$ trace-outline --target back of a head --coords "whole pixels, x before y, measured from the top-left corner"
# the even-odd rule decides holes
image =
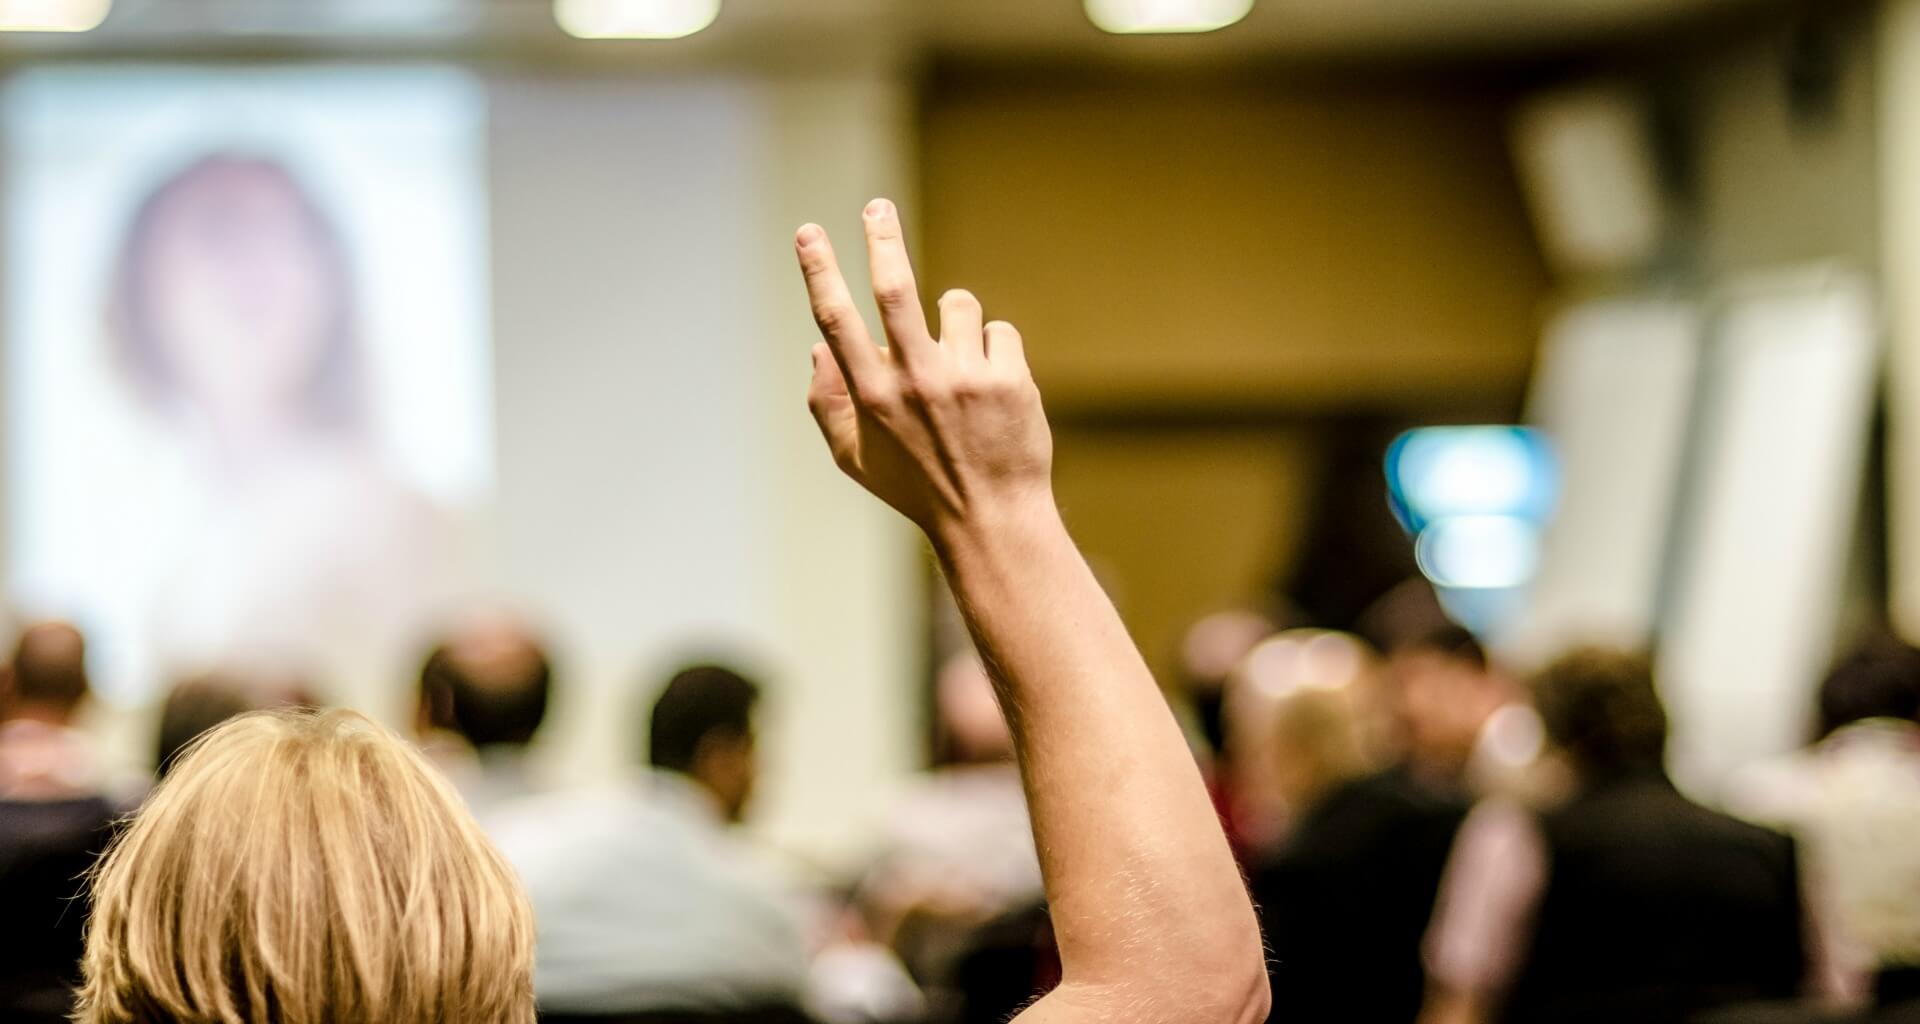
[[[78,706],[89,690],[84,637],[74,626],[62,622],[42,622],[28,627],[20,636],[10,666],[10,699],[19,704],[29,704],[69,712]]]
[[[199,737],[225,722],[248,712],[265,708],[268,704],[242,681],[215,672],[182,680],[174,685],[163,702],[156,746],[155,765],[156,775],[163,778],[169,773],[180,755]]]
[[[1375,767],[1366,745],[1364,731],[1352,686],[1329,689],[1302,689],[1282,700],[1276,710],[1274,724],[1275,751],[1283,793],[1293,804],[1296,813],[1304,811],[1323,794],[1343,782],[1366,775]]]
[[[1456,624],[1446,623],[1404,640],[1391,648],[1390,655],[1398,657],[1422,654],[1438,657],[1463,664],[1483,673],[1490,668],[1490,660],[1482,643],[1471,631]]]
[[[1920,649],[1889,636],[1861,646],[1835,665],[1821,685],[1818,697],[1819,731],[1821,738],[1845,726],[1869,719],[1882,718],[1912,721],[1920,717]]]
[[[1663,771],[1669,724],[1666,712],[1656,687],[1650,660],[1643,655],[1604,648],[1580,648],[1562,655],[1534,677],[1534,700],[1551,742],[1569,756],[1582,779],[1589,782],[1623,775]]]
[[[1279,633],[1256,644],[1230,675],[1224,710],[1230,777],[1237,799],[1251,807],[1271,800],[1270,810],[1300,813],[1338,784],[1368,772],[1373,767],[1361,695],[1378,668],[1374,653],[1358,638],[1346,633],[1300,628]]]
[[[530,744],[546,717],[552,689],[552,665],[543,647],[529,630],[503,617],[471,621],[431,652],[421,671],[421,698],[433,726],[458,733],[476,748]]]
[[[954,764],[979,764],[1011,762],[1015,754],[1011,731],[1001,710],[990,675],[977,654],[967,651],[953,656],[939,668],[935,681],[935,706],[941,753],[946,762]]]
[[[192,744],[103,859],[95,874],[78,1022],[89,1024],[189,1021],[225,1024],[344,1024],[348,1022],[528,1024],[532,1021],[533,921],[517,880],[446,783],[400,738],[352,711],[278,711],[244,714]]]
[[[735,670],[715,664],[703,664],[685,668],[674,675],[653,704],[649,722],[649,759],[652,766],[682,773],[693,773],[704,741],[745,737],[752,733],[752,715],[760,695],[760,687]]]

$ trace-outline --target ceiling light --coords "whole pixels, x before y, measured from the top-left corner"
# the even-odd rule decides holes
[[[1198,33],[1222,29],[1241,21],[1252,9],[1254,0],[1085,0],[1085,9],[1090,20],[1102,30],[1115,34]]]
[[[712,25],[720,13],[721,0],[554,0],[555,21],[571,36],[584,39],[676,39],[692,35]]]
[[[74,33],[92,30],[105,21],[111,6],[111,0],[0,0],[0,32],[51,32]]]

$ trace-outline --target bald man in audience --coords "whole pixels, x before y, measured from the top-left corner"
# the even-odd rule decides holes
[[[552,663],[539,637],[523,623],[503,614],[490,613],[463,621],[428,657],[421,672],[418,723],[430,755],[443,768],[483,823],[490,810],[543,789],[528,759],[528,749],[545,720],[553,684]]]
[[[121,809],[103,793],[95,757],[74,722],[89,693],[85,639],[72,625],[47,621],[24,630],[0,686],[0,924],[0,1020],[25,1023],[63,1021],[71,1010],[86,917],[85,903],[77,900],[85,877]]]

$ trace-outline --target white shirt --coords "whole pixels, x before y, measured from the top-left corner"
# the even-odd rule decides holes
[[[1830,957],[1849,976],[1842,994],[1855,995],[1864,990],[1864,975],[1878,967],[1920,967],[1920,725],[1889,719],[1872,719],[1845,726],[1806,752],[1754,767],[1736,781],[1729,802],[1737,812],[1756,821],[1790,830],[1801,844],[1808,898]]]
[[[27,801],[54,801],[101,795],[102,779],[92,746],[87,737],[76,729],[28,720],[14,720],[0,723],[0,799]]]
[[[799,1003],[807,975],[808,953],[797,898],[729,831],[710,798],[685,778],[659,772],[644,781],[582,794],[539,796],[498,808],[488,822],[496,843],[521,875],[535,910],[538,935],[534,989],[542,1010],[567,1013],[619,1013],[726,1010]]]
[[[943,769],[924,776],[892,806],[884,831],[884,847],[868,885],[883,893],[921,898],[942,897],[942,901],[970,905],[991,914],[1039,902],[1044,896],[1042,875],[1032,835],[1028,807],[1017,766],[1010,762]]]

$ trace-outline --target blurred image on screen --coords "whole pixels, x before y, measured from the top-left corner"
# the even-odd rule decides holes
[[[444,69],[207,70],[62,68],[19,75],[5,91],[8,296],[9,581],[22,608],[79,617],[98,639],[98,677],[107,696],[143,702],[168,677],[219,663],[258,662],[312,674],[348,694],[365,693],[472,571],[464,540],[492,484],[483,166],[484,110],[477,85]]]

